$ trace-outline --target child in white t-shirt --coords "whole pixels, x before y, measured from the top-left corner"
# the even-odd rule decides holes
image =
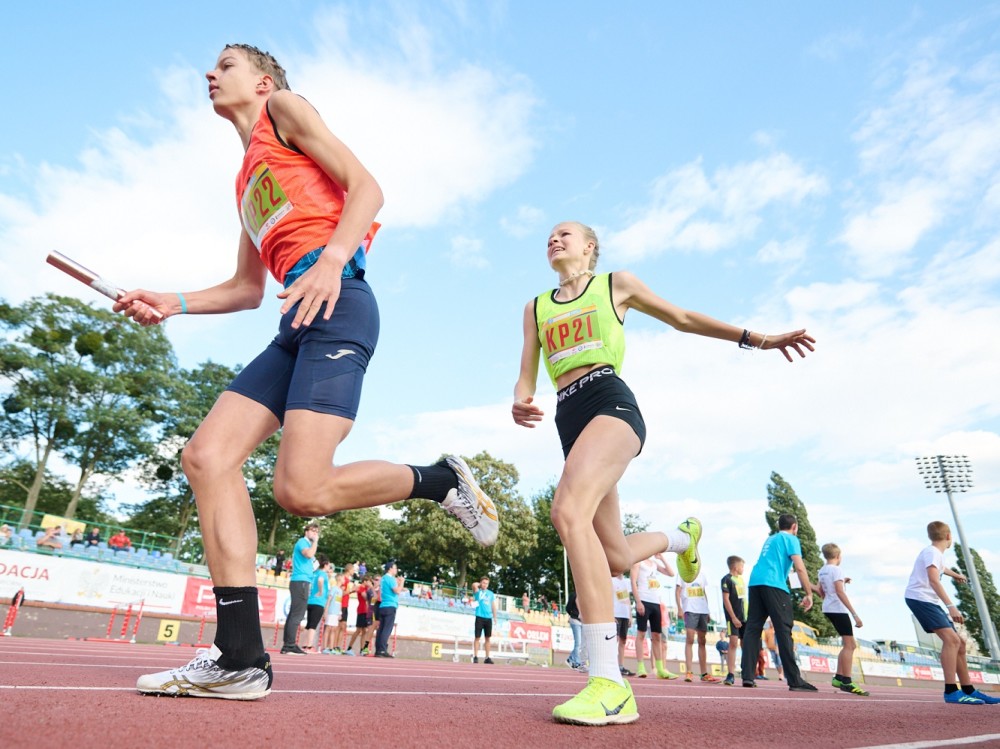
[[[619,670],[623,676],[635,676],[634,672],[626,668],[624,664],[624,655],[628,632],[631,624],[631,613],[632,609],[630,581],[622,573],[612,577],[612,586],[614,598],[614,614],[618,639],[618,656]]]
[[[822,553],[827,563],[818,572],[818,584],[823,597],[822,610],[841,637],[843,645],[838,657],[837,671],[832,681],[833,686],[845,692],[861,696],[870,696],[868,692],[852,682],[853,657],[857,646],[850,617],[854,619],[853,626],[860,628],[863,624],[847,596],[845,586],[850,581],[841,568],[841,549],[835,544],[829,543],[822,546]]]
[[[957,633],[952,622],[963,623],[964,617],[951,601],[941,581],[941,574],[945,575],[960,583],[968,582],[964,576],[945,567],[943,553],[952,546],[951,528],[943,521],[934,521],[927,525],[928,536],[932,543],[920,552],[915,562],[905,593],[905,602],[925,631],[936,635],[942,640],[941,665],[944,672],[945,688],[944,699],[946,703],[975,705],[1000,703],[1000,699],[981,693],[972,686],[967,664],[965,642]],[[941,602],[947,606],[947,614],[941,608]]]
[[[708,683],[717,683],[721,681],[708,671],[706,641],[710,612],[707,594],[707,583],[703,572],[699,572],[698,576],[692,582],[686,583],[678,576],[676,584],[677,608],[684,618],[686,636],[685,651],[686,672],[685,681],[689,682],[693,681],[693,671],[692,666],[694,641],[696,636],[698,641],[698,654],[701,673],[700,681]]]
[[[341,614],[343,591],[337,583],[338,578],[331,565],[329,571],[330,593],[327,604],[324,634],[324,640],[322,652],[326,654],[336,654],[339,650],[337,639]]]

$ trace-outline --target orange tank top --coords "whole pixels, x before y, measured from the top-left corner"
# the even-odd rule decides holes
[[[279,283],[302,256],[328,242],[342,215],[345,193],[311,158],[282,140],[265,104],[255,126],[236,181],[236,196],[244,227],[256,247],[265,266]],[[380,224],[373,222],[362,243],[363,252],[367,252]]]

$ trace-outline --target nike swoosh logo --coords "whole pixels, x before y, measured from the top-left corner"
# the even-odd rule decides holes
[[[230,605],[237,603],[241,603],[243,599],[237,599],[239,600],[223,601],[219,601],[219,606],[223,606]]]
[[[616,634],[614,635],[605,636],[604,639],[607,641],[614,639],[618,636]]]
[[[616,410],[622,411],[631,412],[631,409],[620,407],[622,406],[616,406]]]
[[[356,354],[357,352],[347,349],[339,349],[336,355],[326,354],[326,358],[328,358],[332,360],[336,360],[344,356]]]
[[[627,703],[629,698],[627,698],[619,705],[613,709],[609,709],[602,703],[602,707],[604,708],[606,716],[616,715],[620,713]]]

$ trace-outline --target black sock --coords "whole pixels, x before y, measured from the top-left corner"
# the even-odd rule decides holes
[[[409,466],[414,475],[414,485],[408,499],[417,498],[429,499],[440,503],[444,500],[451,489],[457,489],[458,483],[457,475],[444,460],[431,466]]]
[[[945,694],[951,694],[958,691],[958,686],[955,684],[949,684],[945,683]]]
[[[964,694],[973,694],[976,690],[973,685],[962,685],[961,688]]]
[[[217,628],[214,642],[222,653],[218,661],[220,667],[229,670],[237,670],[256,665],[265,655],[259,617],[258,592],[257,587],[214,587],[213,591],[216,598],[217,616]]]
[[[836,674],[835,677],[837,680],[844,684],[851,683],[852,680],[850,676],[843,676],[839,674]]]

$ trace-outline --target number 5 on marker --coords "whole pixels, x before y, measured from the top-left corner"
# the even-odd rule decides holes
[[[161,620],[157,637],[157,641],[163,641],[172,642],[178,640],[180,622],[176,620]]]

